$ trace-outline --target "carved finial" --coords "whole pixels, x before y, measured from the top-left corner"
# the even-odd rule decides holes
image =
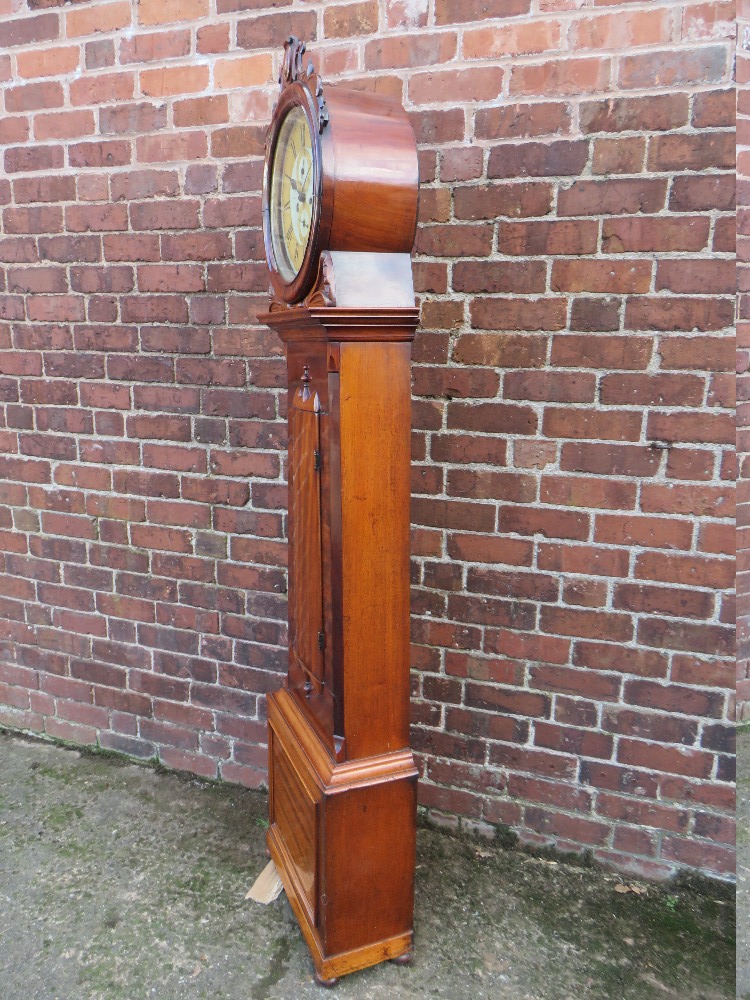
[[[306,50],[306,46],[304,42],[298,39],[296,36],[290,35],[286,40],[284,44],[284,55],[279,80],[282,89],[287,85],[297,80],[303,73],[303,56]]]
[[[306,51],[306,44],[295,36],[289,35],[284,44],[284,55],[279,76],[279,84],[282,91],[289,85],[298,81],[304,81],[314,96],[317,104],[318,116],[318,129],[321,134],[330,119],[323,95],[322,83],[315,70],[313,63],[309,59],[305,68],[303,64],[303,57]]]
[[[301,380],[302,384],[300,388],[297,390],[297,394],[301,401],[305,402],[311,397],[310,380],[311,382],[309,368],[306,364],[303,369],[303,372]]]

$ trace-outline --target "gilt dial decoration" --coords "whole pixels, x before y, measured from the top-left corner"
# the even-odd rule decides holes
[[[282,121],[276,143],[271,174],[271,235],[276,264],[283,281],[290,282],[296,277],[303,262],[312,227],[315,197],[312,141],[308,119],[300,106],[293,106]]]

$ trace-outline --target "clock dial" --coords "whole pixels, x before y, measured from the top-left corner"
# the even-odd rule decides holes
[[[315,197],[312,140],[307,118],[300,107],[294,106],[285,117],[279,131],[273,161],[271,191],[271,234],[276,265],[283,279],[288,282],[296,276],[303,262],[313,222],[314,201]]]

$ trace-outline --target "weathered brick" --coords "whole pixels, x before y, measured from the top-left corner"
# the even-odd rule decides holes
[[[0,26],[0,45],[4,48],[38,43],[58,39],[60,32],[60,16],[56,13],[47,13],[21,18],[6,19]]]
[[[285,362],[277,336],[257,322],[268,303],[260,205],[264,147],[280,44],[288,33],[329,39],[308,52],[325,81],[406,100],[419,147],[420,205],[414,272],[422,323],[413,348],[412,531],[413,738],[429,808],[512,825],[533,842],[594,849],[597,859],[664,878],[682,864],[725,873],[731,836],[731,704],[734,687],[734,482],[750,465],[734,462],[734,240],[750,236],[744,207],[735,218],[734,123],[727,3],[586,5],[547,0],[532,15],[530,0],[344,1],[315,12],[276,0],[141,0],[72,4],[35,0],[0,28],[0,83],[5,85],[0,257],[0,449],[0,614],[14,648],[14,664],[0,664],[0,699],[52,735],[91,743],[254,786],[265,778],[264,693],[280,684],[287,661]],[[746,450],[747,305],[740,299],[738,450]],[[748,573],[744,505],[739,511],[740,589]],[[740,698],[750,697],[743,656],[749,644],[740,625]],[[748,155],[740,150],[738,195],[746,203]],[[739,87],[740,144],[750,102]]]

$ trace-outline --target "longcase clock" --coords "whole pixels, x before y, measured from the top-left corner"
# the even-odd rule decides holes
[[[267,137],[263,198],[264,243],[271,280],[270,310],[261,318],[283,339],[287,357],[289,454],[289,666],[284,686],[268,698],[270,798],[269,848],[313,958],[318,981],[330,986],[339,976],[386,960],[408,961],[412,948],[417,773],[409,745],[409,623],[410,373],[411,344],[420,314],[415,306],[410,256],[417,218],[418,170],[415,137],[402,106],[386,98],[323,85],[311,64],[304,65],[305,45],[291,37],[285,44],[279,96]]]

